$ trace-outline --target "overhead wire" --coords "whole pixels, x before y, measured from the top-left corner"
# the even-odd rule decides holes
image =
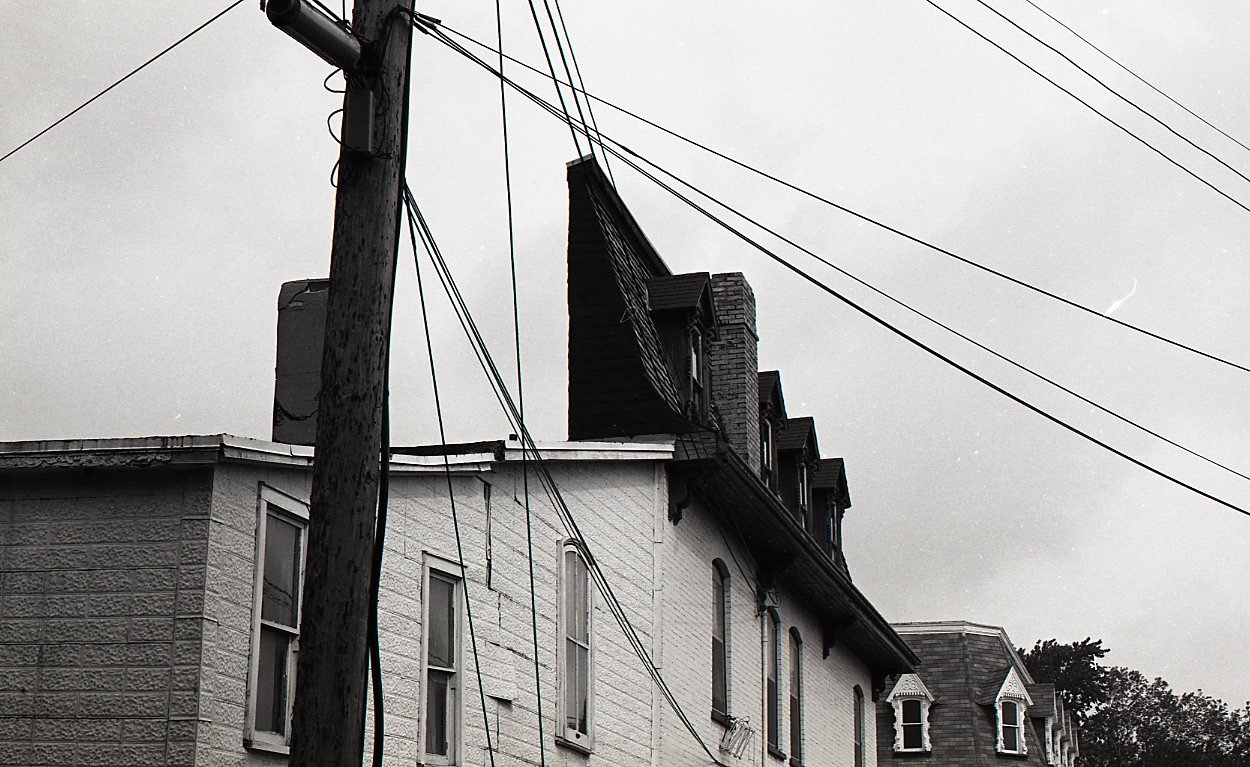
[[[533,0],[527,0],[535,27],[559,101],[563,112],[571,118],[560,84],[562,82],[557,75],[547,42],[537,10]],[[570,122],[569,129],[574,144],[575,152],[578,156],[582,155],[578,134]],[[425,31],[426,26],[418,16],[413,17],[414,26]]]
[[[1250,207],[1231,195],[1151,143],[1087,101],[1043,73],[933,0],[923,0],[975,35],[1084,106],[1170,163],[1246,212],[1250,213]]]
[[[1250,511],[1157,468],[1113,446],[1101,439],[1067,422],[984,377],[870,311],[812,275],[780,256],[632,161],[626,153],[605,143],[603,149],[612,152],[618,159],[716,224],[764,255],[885,329],[985,386],[1066,430],[1157,476],[1209,500],[1249,517]],[[549,103],[510,80],[508,85],[557,118],[563,119]],[[501,78],[489,65],[445,36],[435,33],[436,37]],[[628,149],[628,155],[640,156]]]
[[[1095,82],[1109,93],[1130,106],[1193,148],[1222,166],[1248,183],[1250,183],[1250,178],[1220,157],[1183,134],[1163,120],[1113,88],[1100,78],[1055,46],[1041,38],[984,0],[975,0],[979,4],[1034,41],[1049,50]]]
[[[754,166],[706,144],[685,136],[632,110],[587,92],[586,97],[643,123],[685,143],[726,161],[740,168],[901,238],[988,274],[1092,316],[1217,363],[1245,372],[1250,374],[1250,367],[1230,360],[1114,317],[986,265],[879,220]],[[499,53],[488,45],[443,24],[442,29],[488,51]],[[509,61],[544,77],[550,77],[547,73],[513,57],[505,56]]]
[[[560,26],[569,49],[569,56],[573,65],[573,72],[577,78],[578,87],[572,86],[572,79],[570,75],[570,88],[576,100],[579,92],[584,95],[586,106],[586,111],[590,118],[590,126],[597,139],[593,139],[588,133],[587,137],[588,141],[597,140],[599,133],[597,121],[589,98],[585,98],[585,81],[576,57],[571,36],[568,30],[559,0],[552,0]],[[605,154],[603,158],[604,167],[614,185],[615,181],[609,159]]]
[[[511,280],[517,395],[520,417],[524,420],[524,396],[515,231],[507,105],[507,86],[500,78],[500,102],[503,166],[504,170],[509,262]],[[531,616],[531,633],[533,649],[533,671],[535,684],[536,710],[540,767],[546,766],[546,751],[538,636],[532,513],[529,482],[529,458],[527,446],[522,441],[522,474]],[[504,72],[502,0],[495,0],[499,71]]]
[[[495,766],[494,745],[492,739],[473,615],[467,568],[464,557],[462,538],[453,480],[447,448],[447,442],[438,380],[420,264],[420,249],[418,245],[417,227],[408,207],[407,195],[401,192],[401,199],[405,211],[413,253],[423,325],[427,350],[440,443],[457,553],[457,563],[462,569],[462,585],[471,647],[483,721],[487,752],[491,767]],[[406,193],[407,187],[401,176],[401,182]],[[428,247],[422,234],[422,244]]]
[[[508,419],[523,442],[527,444],[540,480],[565,530],[577,544],[598,592],[650,677],[684,726],[714,764],[721,765],[686,714],[655,663],[615,592],[547,466],[541,450],[537,445],[524,422],[504,380],[440,251],[413,195],[408,191],[410,214],[424,232],[425,244],[457,317]]]
[[[0,162],[3,162],[67,120],[92,103],[141,71],[154,62],[173,50],[241,4],[244,0],[236,0],[229,5],[201,24],[114,82],[56,120],[0,157]]]
[[[1024,0],[1028,4],[1108,60],[1176,106],[1245,150],[1250,151],[1250,147],[1201,116],[1138,74],[1132,69],[1080,34],[1072,27],[1062,21],[1031,0]]]

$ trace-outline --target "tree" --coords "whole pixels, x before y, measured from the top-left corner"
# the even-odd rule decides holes
[[[1110,651],[1102,646],[1102,640],[1092,640],[1088,637],[1081,641],[1068,644],[1060,644],[1054,639],[1036,642],[1031,651],[1018,650],[1021,656],[1034,678],[1039,681],[1053,683],[1060,693],[1066,710],[1072,713],[1078,727],[1082,724],[1085,713],[1107,702],[1110,679],[1109,669],[1100,665],[1098,661]]]
[[[1054,639],[1036,643],[1032,650],[1020,653],[1036,681],[1054,683],[1079,727],[1081,765],[1085,767],[1250,767],[1250,701],[1241,709],[1231,709],[1223,702],[1199,691],[1176,694],[1162,678],[1151,681],[1138,671],[1122,667],[1103,667],[1097,662],[1108,653],[1100,641],[1087,640],[1061,645]]]

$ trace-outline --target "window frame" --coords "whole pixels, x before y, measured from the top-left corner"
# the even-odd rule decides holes
[[[426,551],[423,555],[421,590],[421,621],[420,666],[417,727],[418,749],[423,765],[454,765],[463,753],[464,657],[464,569],[459,564]],[[453,669],[449,672],[442,668],[434,669],[442,673],[449,673],[450,679],[447,709],[447,733],[448,755],[427,753],[428,680],[431,669],[429,664],[430,582],[433,577],[452,583],[453,619],[450,627],[452,631]]]
[[[717,558],[712,561],[713,581],[711,655],[711,719],[728,726],[730,713],[730,681],[731,675],[729,670],[730,650],[731,583],[729,571],[723,560]],[[721,637],[717,638],[716,633],[718,610],[720,614]],[[721,676],[718,680],[716,672],[718,657],[720,661]],[[717,697],[719,691],[722,707],[717,709]],[[715,598],[719,587],[720,599]],[[717,647],[718,638],[720,643],[719,652]]]
[[[559,545],[557,560],[557,627],[559,640],[557,644],[557,664],[558,690],[556,712],[557,732],[555,738],[557,743],[586,753],[593,751],[595,736],[595,687],[594,683],[596,662],[594,620],[594,590],[586,554],[582,546],[572,539],[563,539]],[[586,672],[586,732],[568,728],[566,718],[566,704],[568,677],[566,670],[567,645],[569,641],[566,593],[569,586],[569,574],[566,569],[566,555],[571,552],[581,561],[586,573],[584,587],[585,598],[587,667]],[[575,637],[572,642],[581,644]]]
[[[770,490],[775,488],[774,473],[775,466],[774,445],[775,437],[773,419],[766,417],[761,420],[761,472],[762,478]]]
[[[801,765],[803,758],[803,669],[802,656],[803,640],[797,627],[791,627],[789,631],[789,641],[790,656],[788,660],[789,678],[789,693],[788,698],[790,705],[789,715],[790,735],[790,764]]]
[[[1021,699],[1010,697],[1004,697],[999,700],[996,707],[998,715],[998,752],[1011,755],[1022,755],[1027,754],[1027,747],[1025,741],[1024,722],[1026,707]],[[1007,724],[1005,716],[1005,708],[1008,705],[1014,706],[1015,720],[1014,724]],[[1007,732],[1009,727],[1014,731],[1016,748],[1012,749],[1007,747]]]
[[[778,611],[772,607],[768,607],[766,613],[765,627],[765,730],[768,754],[785,760],[786,756],[780,747],[780,724],[781,712],[780,679],[780,648],[781,620]]]
[[[907,673],[899,676],[892,689],[885,699],[893,708],[894,734],[893,751],[897,753],[927,753],[932,751],[930,732],[930,713],[934,698],[917,673]],[[911,747],[906,746],[906,731],[907,727],[919,727],[920,745]],[[916,702],[919,707],[919,719],[915,721],[908,721],[904,711],[906,704]]]
[[[258,491],[252,613],[244,736],[244,747],[251,749],[289,754],[295,685],[299,654],[300,627],[304,603],[303,590],[306,565],[309,514],[308,503],[261,482]],[[299,529],[299,563],[295,574],[297,599],[294,631],[290,626],[262,619],[266,545],[270,514],[280,520]],[[288,635],[285,663],[286,693],[284,732],[261,730],[256,727],[257,702],[260,680],[261,633],[266,628],[279,631]]]

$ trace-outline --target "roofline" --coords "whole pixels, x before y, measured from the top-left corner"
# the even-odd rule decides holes
[[[312,467],[314,452],[312,447],[239,437],[223,433],[212,435],[157,436],[151,437],[0,442],[0,470],[27,470],[85,468],[139,468],[161,466],[207,465],[222,462],[235,462]],[[457,472],[490,472],[495,461],[522,460],[521,444],[515,440],[413,448],[423,454],[404,454],[398,446],[391,457],[391,471],[400,474],[416,474],[443,471],[448,464]],[[533,447],[546,461],[620,460],[669,460],[675,454],[673,441],[633,442],[540,442]]]
[[[1027,684],[1037,684],[1016,650],[1016,646],[1002,627],[957,620],[955,621],[926,621],[891,623],[891,627],[900,635],[935,634],[967,634],[997,637],[1009,651],[1012,663]]]

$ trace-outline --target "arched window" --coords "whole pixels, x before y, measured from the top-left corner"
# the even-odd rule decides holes
[[[929,713],[934,697],[917,674],[902,674],[886,697],[886,702],[893,706],[895,727],[894,752],[928,752],[932,749],[929,731]]]
[[[568,541],[561,545],[559,584],[559,628],[562,640],[558,648],[560,655],[560,691],[558,716],[563,728],[557,731],[558,738],[579,748],[588,750],[593,747],[594,717],[593,679],[594,675],[594,646],[592,625],[593,607],[591,585],[588,568],[581,548],[575,542]]]
[[[864,694],[861,686],[857,685],[854,688],[854,709],[853,714],[854,728],[853,732],[854,742],[854,767],[865,767],[865,738],[864,727],[865,723],[864,702]]]
[[[778,678],[780,649],[779,645],[780,619],[776,610],[769,607],[766,623],[766,676],[767,680],[766,695],[766,733],[768,750],[775,755],[782,755],[779,742],[780,714],[779,682]]]
[[[803,717],[802,640],[797,628],[791,627],[790,634],[789,677],[790,727],[790,754],[792,762],[801,764],[803,755],[803,730],[802,723]]]
[[[722,560],[717,559],[712,562],[712,638],[711,646],[712,658],[712,718],[723,722],[727,721],[729,711],[728,654],[730,596],[728,569]]]

